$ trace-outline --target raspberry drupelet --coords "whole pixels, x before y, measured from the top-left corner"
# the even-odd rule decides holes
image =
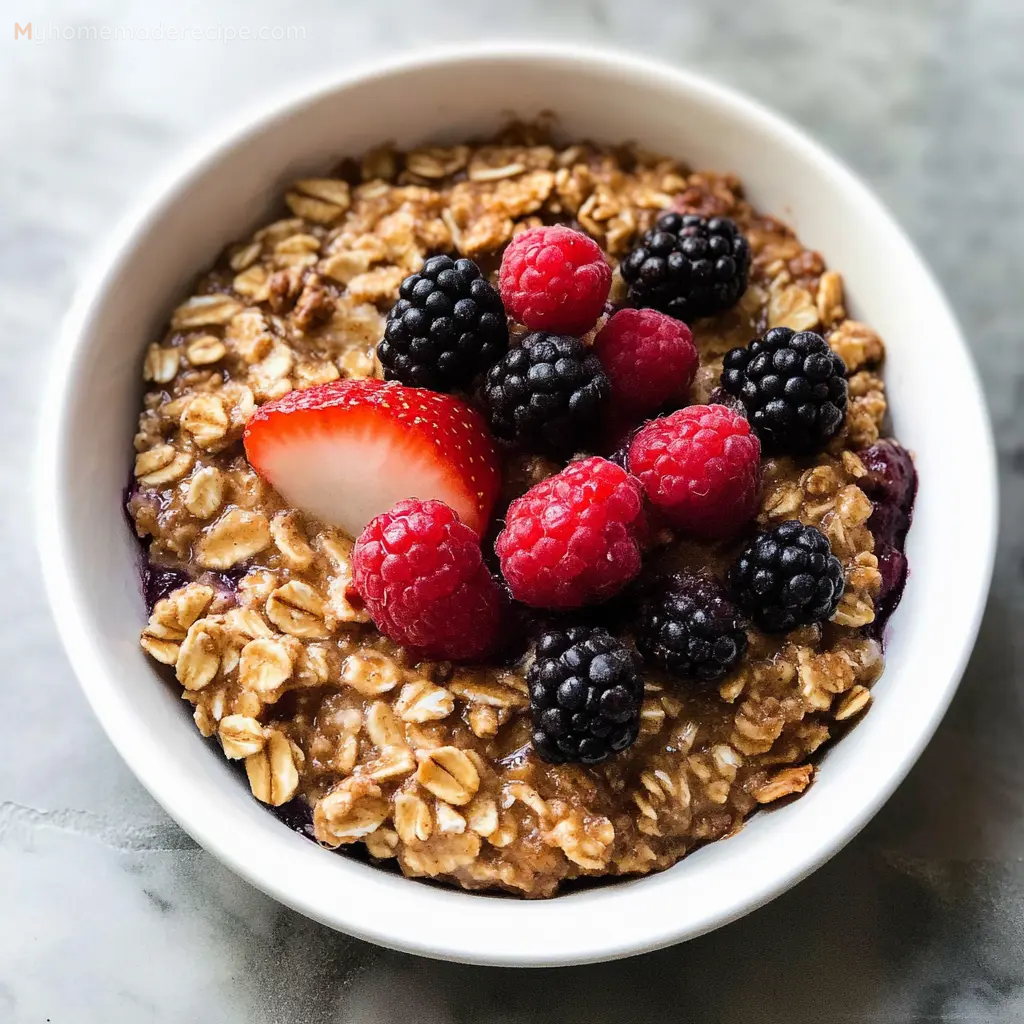
[[[495,541],[501,569],[513,597],[529,606],[564,610],[606,600],[637,575],[642,564],[639,537],[644,527],[641,488],[622,468],[603,458],[593,457],[570,463],[564,470],[534,486],[508,508],[505,527]]]
[[[515,236],[504,251],[499,278],[501,299],[509,315],[532,330],[581,335],[593,328],[602,312],[612,281],[612,271],[600,247],[584,233],[559,225],[527,229]]]
[[[663,418],[652,421],[639,431],[631,443],[628,456],[629,469],[641,483],[649,500],[674,525],[696,536],[712,539],[728,538],[753,517],[757,511],[760,486],[760,445],[745,418],[720,405],[686,407]]]
[[[353,553],[353,578],[355,587],[376,626],[393,640],[427,657],[456,660],[479,658],[494,649],[504,604],[500,588],[483,562],[479,538],[444,502],[411,500],[400,502],[389,511],[374,518],[358,538]]]
[[[602,364],[611,384],[610,412],[621,418],[652,413],[671,401],[681,404],[685,401],[697,371],[699,360],[689,327],[681,321],[652,309],[622,309],[615,313],[599,331],[594,342],[594,350]]]

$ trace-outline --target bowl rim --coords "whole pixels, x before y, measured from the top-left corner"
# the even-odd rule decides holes
[[[952,699],[977,637],[994,566],[998,512],[995,444],[975,364],[952,310],[922,256],[883,204],[843,163],[788,120],[742,94],[694,72],[612,48],[519,41],[439,46],[394,58],[363,63],[339,74],[320,75],[288,90],[281,99],[239,112],[228,127],[199,141],[155,181],[109,236],[81,279],[55,347],[38,439],[35,484],[37,541],[48,600],[64,648],[89,703],[110,740],[135,775],[164,810],[203,847],[259,889],[309,917],[363,939],[395,949],[466,963],[513,966],[550,966],[596,962],[648,951],[704,934],[767,903],[817,869],[848,843],[884,804],[923,751]],[[480,58],[546,63],[618,72],[633,85],[651,81],[691,95],[765,129],[841,188],[866,216],[883,225],[916,262],[939,315],[947,321],[969,368],[963,391],[980,412],[981,434],[975,469],[979,512],[975,540],[977,598],[945,683],[911,741],[901,749],[884,780],[829,839],[811,844],[784,870],[758,880],[739,898],[725,898],[713,910],[680,925],[664,914],[642,930],[617,934],[595,926],[615,899],[654,875],[546,902],[511,900],[420,885],[398,877],[404,896],[442,914],[465,913],[466,901],[511,907],[507,917],[525,926],[528,911],[550,923],[543,906],[598,907],[583,916],[588,926],[574,931],[574,947],[537,954],[507,947],[475,932],[463,937],[449,929],[442,940],[422,927],[389,928],[385,922],[324,911],[313,899],[267,871],[267,859],[254,866],[237,844],[197,813],[176,784],[128,737],[126,711],[108,691],[95,637],[88,631],[80,588],[66,568],[61,469],[68,426],[62,417],[75,386],[75,367],[91,322],[109,298],[109,287],[162,210],[189,191],[197,178],[226,153],[329,93],[411,71],[425,71]]]

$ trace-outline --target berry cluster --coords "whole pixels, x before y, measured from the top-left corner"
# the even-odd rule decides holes
[[[723,217],[707,219],[698,215],[669,212],[661,215],[623,262],[620,271],[630,290],[630,297],[637,306],[650,307],[687,321],[721,311],[734,306],[746,288],[751,256],[749,244],[731,219]]]
[[[723,360],[722,387],[741,401],[754,429],[767,449],[774,453],[799,454],[819,451],[840,430],[845,418],[848,390],[844,364],[820,335],[810,331],[795,332],[789,328],[777,326],[746,348],[733,348]]]
[[[697,537],[728,538],[753,517],[758,507],[760,484],[760,445],[747,420],[721,405],[689,406],[648,424],[634,437],[628,453],[628,467],[643,486],[649,500],[672,523]]]
[[[613,273],[599,245],[581,232],[563,226],[535,227],[515,235],[504,252],[495,288],[474,261],[435,255],[404,281],[376,351],[387,381],[337,381],[261,407],[246,432],[246,450],[254,466],[294,503],[358,536],[353,553],[353,591],[381,631],[420,658],[478,661],[508,647],[509,602],[568,617],[539,637],[527,675],[536,755],[550,762],[596,764],[631,745],[639,735],[643,664],[699,685],[718,681],[736,668],[748,650],[748,620],[764,631],[785,631],[832,616],[844,589],[842,568],[823,533],[794,521],[756,535],[741,552],[723,584],[705,574],[678,572],[639,584],[645,553],[658,531],[669,526],[686,539],[729,542],[749,526],[759,506],[762,449],[795,455],[822,448],[841,427],[847,405],[843,366],[818,335],[779,328],[725,358],[721,386],[736,405],[686,405],[700,362],[687,320],[728,309],[745,291],[751,258],[748,242],[731,219],[663,213],[620,265],[632,305],[604,317]],[[500,484],[499,446],[561,458],[596,449],[615,431],[630,438],[620,458],[578,457],[513,500],[495,534],[493,572],[483,550]],[[584,623],[587,606],[602,605],[633,587],[613,632]]]
[[[611,284],[612,272],[600,248],[592,239],[578,231],[557,225],[524,231],[514,237],[504,252],[499,277],[499,284],[502,300],[509,315],[531,330],[583,335],[592,328],[603,310]]]
[[[483,401],[495,435],[522,448],[542,449],[555,454],[572,454],[587,437],[596,433],[611,395],[611,385],[603,363],[580,338],[594,327],[604,308],[611,284],[611,270],[599,246],[585,234],[560,226],[533,228],[516,235],[505,250],[499,274],[499,290],[507,313],[531,331],[489,369],[483,391]]]
[[[570,463],[567,468],[530,489],[526,494],[512,502],[506,514],[505,525],[495,544],[503,575],[514,597],[527,605],[542,608],[569,609],[606,600],[639,573],[641,565],[640,537],[644,523],[642,493],[637,481],[616,464],[597,456]]]
[[[392,639],[428,657],[444,659],[472,659],[488,653],[497,637],[502,607],[502,592],[483,562],[479,538],[443,501],[406,500],[374,518],[360,534],[353,552],[353,583],[376,625]]]
[[[508,325],[500,297],[473,261],[440,255],[429,258],[419,272],[408,277],[401,283],[399,300],[389,313],[383,338],[377,347],[377,355],[388,380],[396,380],[409,386],[448,391],[468,386],[475,375],[488,367],[507,350],[509,338]]]
[[[538,756],[551,763],[576,762],[593,765],[630,746],[637,739],[643,684],[635,657],[627,647],[604,630],[576,626],[563,630],[550,631],[541,636],[536,645],[536,658],[527,675],[533,719],[532,741]]]
[[[746,625],[717,583],[709,577],[683,573],[657,579],[647,594],[638,617],[636,644],[644,656],[670,673],[705,682],[713,682],[725,676],[740,662],[749,646]]]
[[[742,552],[731,571],[731,586],[741,606],[764,632],[787,632],[797,627],[825,621],[835,613],[844,589],[844,577],[841,562],[832,554],[828,539],[818,529],[789,520],[772,530],[759,533]]]
[[[483,393],[492,429],[496,437],[555,452],[571,453],[597,425],[610,392],[609,380],[598,357],[576,337],[538,332],[526,336],[518,347],[512,349],[488,371]]]

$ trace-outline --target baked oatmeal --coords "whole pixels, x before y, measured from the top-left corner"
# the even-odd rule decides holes
[[[752,208],[738,180],[627,146],[556,145],[547,125],[515,125],[489,142],[401,152],[385,146],[286,190],[281,216],[228,249],[173,312],[164,336],[147,348],[129,515],[144,546],[149,617],[140,644],[176,678],[200,732],[243,766],[253,795],[330,849],[355,848],[412,876],[542,898],[572,879],[641,874],[666,868],[697,846],[733,834],[756,809],[802,792],[813,782],[822,746],[868,710],[883,663],[880,628],[900,597],[915,476],[907,452],[886,438],[882,338],[847,314],[842,280],[783,223]]]

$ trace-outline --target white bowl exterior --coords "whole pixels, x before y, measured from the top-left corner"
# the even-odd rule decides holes
[[[262,116],[179,174],[120,234],[95,278],[83,288],[65,324],[40,454],[39,539],[52,606],[74,669],[110,738],[148,790],[199,842],[260,888],[315,919],[371,941],[427,955],[487,964],[548,965],[593,961],[648,950],[708,931],[773,898],[832,856],[877,811],[921,752],[952,696],[974,640],[990,578],[996,528],[994,451],[981,392],[954,318],[919,257],[883,209],[850,174],[793,128],[748,101],[690,75],[613,54],[522,46],[440,53],[320,86],[269,116]],[[285,827],[251,797],[242,780],[198,734],[176,695],[160,680],[136,641],[145,613],[138,582],[137,550],[120,509],[138,408],[141,355],[192,278],[225,244],[258,224],[286,181],[389,138],[403,145],[477,135],[498,127],[507,111],[527,117],[554,108],[566,137],[634,141],[700,166],[738,172],[756,205],[785,219],[844,276],[851,310],[871,323],[887,341],[886,377],[898,437],[916,453],[921,485],[908,551],[912,575],[890,631],[886,666],[871,713],[826,756],[816,782],[802,798],[778,812],[758,815],[736,836],[699,851],[661,874],[539,903],[474,895],[419,884],[324,851]],[[973,465],[971,488],[963,487],[947,466]]]

